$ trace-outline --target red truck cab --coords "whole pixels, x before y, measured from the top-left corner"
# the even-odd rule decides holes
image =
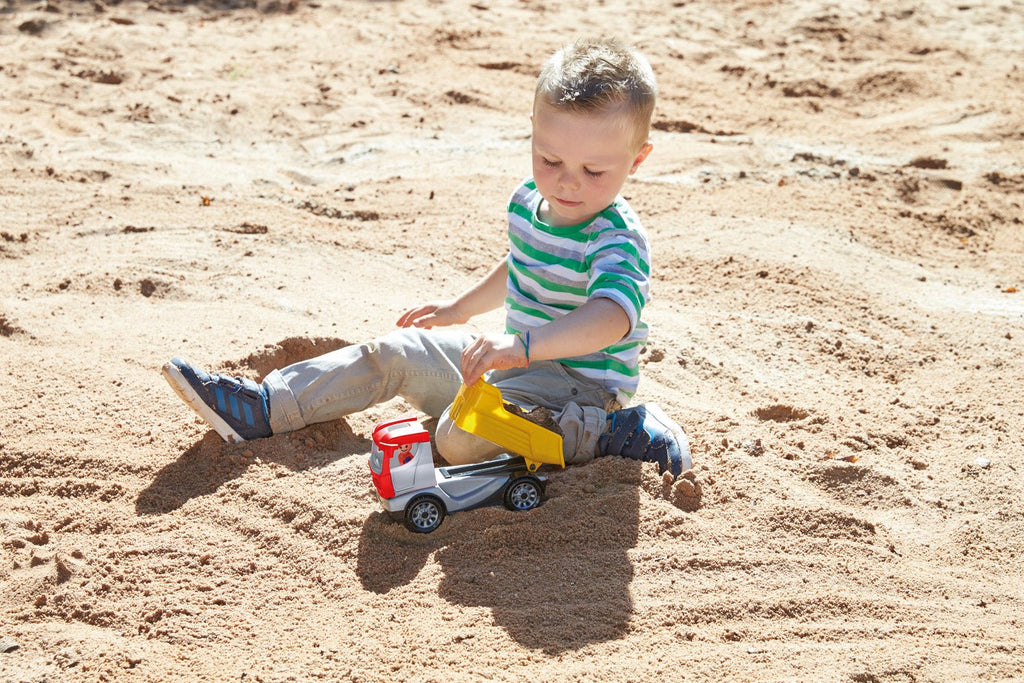
[[[397,492],[433,485],[434,480],[432,456],[430,452],[429,435],[414,416],[379,424],[372,434],[373,441],[379,448],[372,452],[369,464],[374,485],[381,497],[385,499],[394,498]]]
[[[525,511],[534,508],[541,502],[546,478],[534,475],[522,457],[503,454],[490,461],[466,465],[435,467],[429,434],[416,417],[407,417],[379,424],[372,433],[373,444],[368,464],[381,507],[395,520],[403,520],[411,532],[428,533],[438,528],[447,514],[483,505],[502,502],[509,510]]]

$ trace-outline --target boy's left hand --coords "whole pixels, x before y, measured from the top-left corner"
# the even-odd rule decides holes
[[[396,324],[401,328],[413,327],[427,329],[435,327],[448,326],[467,322],[469,318],[458,310],[456,299],[429,302],[410,309],[402,314]]]
[[[461,358],[461,370],[464,382],[468,385],[474,384],[482,375],[490,370],[523,367],[528,365],[525,346],[515,334],[486,334],[479,337],[463,351]]]

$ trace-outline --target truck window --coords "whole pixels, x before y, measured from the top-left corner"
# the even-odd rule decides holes
[[[395,461],[394,466],[398,467],[404,465],[413,461],[414,457],[412,449],[413,444],[406,443],[399,446],[395,449],[394,453]]]

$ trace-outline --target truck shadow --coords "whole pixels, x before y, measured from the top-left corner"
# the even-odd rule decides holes
[[[367,590],[382,593],[413,580],[433,553],[443,572],[438,594],[450,603],[490,608],[495,623],[523,646],[555,654],[579,649],[591,643],[619,639],[627,632],[634,608],[630,588],[634,572],[628,553],[637,543],[639,520],[639,465],[616,458],[613,468],[603,467],[601,461],[551,474],[547,499],[540,507],[525,513],[508,511],[501,507],[476,509],[449,516],[439,530],[429,535],[412,534],[380,513],[366,521],[359,547],[358,574]]]

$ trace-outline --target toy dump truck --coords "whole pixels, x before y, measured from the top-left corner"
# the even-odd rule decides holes
[[[471,387],[462,386],[451,410],[451,417],[457,426],[492,441],[515,454],[507,453],[489,461],[467,465],[435,467],[428,433],[416,417],[407,417],[379,424],[373,432],[369,468],[380,503],[393,519],[401,521],[413,532],[428,533],[437,529],[447,514],[484,505],[502,503],[510,510],[525,511],[540,505],[547,478],[535,473],[542,464],[564,465],[560,435],[506,410],[498,389],[480,380]]]

